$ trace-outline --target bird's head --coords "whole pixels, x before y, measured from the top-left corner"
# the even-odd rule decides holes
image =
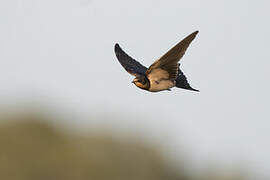
[[[150,85],[148,78],[146,76],[140,75],[142,76],[138,76],[135,78],[134,79],[132,82],[133,83],[138,87],[142,89],[149,89]]]

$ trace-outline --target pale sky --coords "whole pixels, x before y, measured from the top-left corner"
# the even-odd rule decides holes
[[[68,123],[83,127],[90,127],[94,124],[106,127],[125,129],[143,133],[147,139],[157,139],[167,144],[172,153],[178,153],[183,145],[195,166],[203,167],[214,162],[222,165],[244,165],[253,173],[261,176],[270,175],[270,150],[269,75],[270,59],[269,46],[270,38],[269,9],[270,3],[265,0],[252,1],[248,0],[222,0],[181,1],[139,0],[134,1],[118,0],[109,1],[99,0],[1,0],[0,6],[0,98],[3,104],[7,102],[26,102],[30,98],[37,99],[59,113],[68,112],[82,117]],[[182,68],[192,86],[202,92],[196,93],[174,88],[171,92],[150,93],[137,88],[131,82],[133,78],[121,66],[115,58],[113,47],[117,41],[125,51],[144,65],[148,66],[186,36],[196,30],[200,31],[181,61]],[[117,117],[100,122],[87,121],[88,116]],[[118,117],[125,117],[125,120],[117,120]]]

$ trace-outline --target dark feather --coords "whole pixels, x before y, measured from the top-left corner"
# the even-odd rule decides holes
[[[115,44],[115,53],[120,64],[124,67],[126,71],[135,76],[141,75],[145,75],[147,70],[147,68],[128,55],[120,48],[119,44]]]
[[[169,73],[170,77],[170,79],[174,80],[177,78],[178,70],[178,63],[185,53],[185,52],[192,41],[196,36],[198,33],[198,31],[196,31],[194,32],[185,38],[172,48],[164,55],[158,60],[153,63],[148,69],[146,73],[146,74],[150,74],[152,70],[157,68],[161,68],[165,70]]]
[[[197,90],[191,87],[187,80],[186,76],[184,74],[180,69],[179,67],[178,71],[178,75],[176,79],[176,85],[175,85],[176,87],[185,89],[195,91],[199,92],[198,91],[200,90]]]

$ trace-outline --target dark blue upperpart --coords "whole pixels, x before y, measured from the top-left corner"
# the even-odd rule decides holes
[[[115,44],[115,53],[120,64],[124,67],[126,71],[136,76],[137,75],[145,75],[147,70],[147,68],[128,55],[120,48],[119,44]]]

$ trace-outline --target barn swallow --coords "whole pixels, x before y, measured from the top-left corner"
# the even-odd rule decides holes
[[[189,84],[186,77],[180,69],[179,61],[183,56],[188,47],[194,38],[195,38],[199,31],[195,31],[189,35],[176,45],[160,58],[153,63],[149,68],[147,68],[132,58],[127,54],[120,48],[119,44],[115,44],[115,53],[118,60],[125,70],[131,74],[135,76],[135,78],[132,82],[138,87],[145,90],[152,92],[157,92],[165,90],[169,90],[173,87],[181,88],[194,91],[199,91],[192,88]]]

